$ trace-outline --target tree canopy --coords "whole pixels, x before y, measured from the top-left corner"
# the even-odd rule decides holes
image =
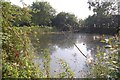
[[[88,17],[89,18],[86,18],[84,22],[85,22],[84,25],[85,26],[87,27],[87,31],[91,32],[95,32],[96,34],[96,32],[101,33],[110,33],[112,30],[113,34],[117,32],[118,30],[118,25],[119,27],[118,23],[118,19],[119,15],[116,15],[117,6],[116,8],[116,2],[105,0],[99,0],[95,1],[97,0],[91,0],[93,1],[88,1],[89,7],[89,9],[93,11],[94,13],[93,15]]]
[[[32,7],[31,5],[32,13],[32,22],[36,25],[49,25],[53,22],[50,21],[54,18],[55,13],[55,9],[47,2],[33,2]]]
[[[94,32],[93,31],[100,33],[98,32],[105,32],[110,31],[107,29],[113,29],[114,33],[115,32],[119,29],[118,25],[120,25],[119,22],[119,18],[118,20],[119,15],[115,15],[120,12],[118,4],[120,3],[119,1],[115,0],[115,2],[107,0],[92,0],[88,1],[89,9],[93,11],[95,13],[84,20],[83,21],[79,19],[78,21],[77,17],[73,14],[65,12],[61,12],[57,14],[54,8],[47,2],[43,2],[39,1],[33,2],[34,3],[30,6],[23,6],[23,8],[19,7],[20,6],[13,5],[9,2],[5,2],[1,4],[3,5],[2,10],[5,11],[1,14],[3,14],[3,17],[8,16],[9,16],[9,19],[8,19],[12,24],[14,26],[44,26],[51,26],[59,31],[70,31],[83,30],[80,28],[86,28],[86,31]],[[108,31],[102,31],[106,29]],[[8,12],[4,12],[7,10],[8,10]]]
[[[61,31],[65,31],[73,29],[75,29],[79,26],[78,23],[77,17],[73,14],[62,12],[61,12],[58,14],[57,15],[53,20],[52,26],[53,25],[54,27],[55,25],[57,29]]]

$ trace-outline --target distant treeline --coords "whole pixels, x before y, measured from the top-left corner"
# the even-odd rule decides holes
[[[21,3],[23,3],[23,7],[22,8],[16,5],[11,4],[10,2],[6,2],[4,1],[0,4],[2,4],[2,9],[5,13],[6,10],[10,10],[8,11],[10,12],[3,14],[3,17],[7,17],[4,15],[8,15],[9,17],[8,21],[12,22],[12,26],[22,27],[25,26],[43,26],[50,26],[54,28],[58,31],[66,31],[79,32],[94,33],[109,34],[114,34],[118,32],[119,31],[120,23],[119,25],[120,19],[120,15],[116,14],[120,12],[117,12],[118,8],[117,3],[120,1],[110,2],[104,1],[100,2],[100,1],[98,2],[93,0],[93,1],[88,2],[89,6],[88,10],[89,9],[91,9],[94,13],[94,14],[83,20],[82,19],[78,19],[74,14],[63,12],[59,12],[61,13],[56,14],[56,10],[47,2],[38,2],[40,1],[33,2],[31,6],[26,6],[24,2]],[[115,5],[117,6],[112,6]],[[113,14],[114,12],[114,16]]]
[[[79,32],[92,33],[107,34],[117,34],[119,32],[120,28],[120,15],[113,15],[107,18],[103,17],[104,18],[98,18],[94,15],[92,16],[90,16],[86,19],[84,24],[82,25],[85,27],[81,27],[79,30]]]

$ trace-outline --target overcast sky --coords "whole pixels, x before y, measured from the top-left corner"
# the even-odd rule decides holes
[[[83,19],[87,18],[89,14],[90,16],[92,13],[92,11],[89,11],[87,1],[89,0],[36,0],[39,1],[45,1],[49,2],[51,6],[55,9],[56,9],[56,10],[58,13],[62,11],[67,12],[69,12],[75,14],[78,18]],[[20,0],[8,0],[14,4],[21,6],[22,6],[22,3],[21,5]],[[35,0],[23,0],[23,3],[24,1],[27,5],[31,5],[33,1],[37,1]]]

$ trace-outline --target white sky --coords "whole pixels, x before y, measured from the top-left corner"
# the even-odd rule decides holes
[[[58,13],[62,11],[67,12],[69,12],[75,14],[78,18],[83,19],[87,18],[89,16],[87,15],[92,15],[93,14],[92,11],[89,11],[87,1],[89,0],[37,0],[40,1],[45,1],[49,2],[51,6],[55,9],[56,9],[56,10]],[[14,4],[21,6],[22,6],[22,3],[21,5],[20,0],[8,0]],[[33,1],[37,1],[35,0],[23,0],[23,3],[24,1],[27,5],[31,5]]]

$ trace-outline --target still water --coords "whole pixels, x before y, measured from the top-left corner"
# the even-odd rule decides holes
[[[98,46],[101,47],[105,46],[106,44],[99,41],[101,37],[101,35],[91,34],[86,34],[70,33],[65,33],[65,35],[63,34],[44,34],[35,36],[31,35],[31,40],[33,44],[33,45],[37,50],[37,56],[39,56],[40,57],[35,60],[36,63],[40,63],[42,66],[42,58],[43,56],[41,52],[43,51],[41,50],[48,49],[49,51],[51,60],[50,63],[50,74],[53,78],[54,77],[61,72],[64,71],[61,67],[59,63],[60,59],[61,59],[68,63],[68,64],[72,70],[74,73],[75,71],[75,77],[80,78],[85,77],[85,73],[89,71],[89,68],[86,63],[86,59],[79,51],[75,46],[73,43],[75,43],[83,53],[87,56],[92,56],[94,58],[97,53],[97,48]],[[68,39],[64,36],[66,35],[69,39]],[[107,38],[108,38],[108,36],[104,36]]]

